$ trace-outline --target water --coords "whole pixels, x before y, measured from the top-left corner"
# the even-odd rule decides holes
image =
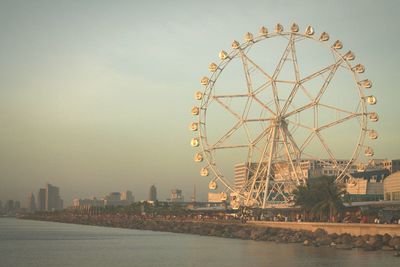
[[[366,267],[371,266],[400,266],[400,258],[393,257],[393,252],[366,252],[359,250],[344,251],[332,249],[327,247],[322,248],[306,247],[296,244],[278,244],[267,242],[260,242],[181,234],[89,226],[37,221],[19,220],[11,218],[0,218],[0,266],[4,267],[31,266],[45,267],[50,266],[78,266],[82,267],[91,266],[101,267],[106,266],[149,266],[153,267],[164,266],[227,266],[231,267],[242,266],[267,266],[274,267],[319,266],[323,267],[336,266]]]

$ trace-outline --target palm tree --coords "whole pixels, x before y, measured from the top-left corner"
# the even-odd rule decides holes
[[[310,180],[308,184],[304,186],[299,186],[294,192],[294,200],[295,204],[300,206],[307,212],[315,214],[319,214],[320,219],[323,215],[327,215],[331,218],[339,211],[343,208],[343,203],[342,196],[346,194],[344,187],[336,183],[334,177],[323,176]]]

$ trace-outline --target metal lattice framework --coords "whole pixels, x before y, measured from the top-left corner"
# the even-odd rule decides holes
[[[372,140],[379,136],[375,130],[368,129],[367,124],[368,120],[375,122],[379,119],[376,113],[367,111],[367,105],[376,105],[376,97],[365,94],[365,90],[372,86],[371,80],[358,78],[366,70],[362,64],[350,64],[355,58],[353,52],[340,53],[343,46],[339,40],[329,45],[329,36],[325,31],[317,37],[311,25],[307,27],[304,33],[300,33],[298,26],[294,22],[289,31],[285,31],[280,23],[275,26],[274,32],[269,33],[266,27],[261,27],[259,36],[255,37],[250,33],[246,33],[244,44],[233,40],[231,52],[220,51],[220,64],[210,63],[209,70],[213,75],[200,79],[205,91],[196,91],[195,98],[202,103],[192,108],[192,115],[199,119],[189,125],[190,130],[198,132],[199,136],[192,139],[190,144],[194,147],[201,147],[202,151],[196,154],[194,159],[197,163],[205,161],[207,165],[200,170],[201,176],[213,176],[209,185],[209,190],[215,190],[219,183],[224,188],[220,198],[225,201],[230,193],[232,206],[283,207],[291,204],[291,192],[299,185],[305,184],[309,178],[311,165],[325,166],[332,170],[338,183],[351,179],[350,168],[361,154],[373,157],[374,151],[364,143],[367,133]],[[319,44],[329,54],[330,63],[317,70],[306,74],[298,57],[297,48],[309,41]],[[330,132],[341,125],[356,131],[357,138],[346,160],[339,160],[327,138]],[[223,150],[227,150],[233,155],[243,155],[246,177],[239,185],[232,182],[232,177],[227,177],[219,167],[224,160],[217,156]],[[240,90],[232,92],[218,84],[229,64],[241,64],[243,85]],[[251,54],[252,49],[264,42],[268,42],[275,39],[283,40],[282,52],[275,63]],[[335,98],[332,82],[339,71],[351,75],[351,87],[343,83],[342,87],[352,91],[351,97],[342,96]],[[209,125],[210,116],[217,116],[224,112],[233,120],[227,129],[211,138],[210,132],[226,122],[222,119],[214,126]],[[311,55],[308,59],[312,64],[313,59]],[[230,86],[235,87],[237,83],[232,82]],[[216,113],[214,106],[221,109]],[[347,106],[351,99],[351,106]],[[263,61],[264,65],[257,63]]]

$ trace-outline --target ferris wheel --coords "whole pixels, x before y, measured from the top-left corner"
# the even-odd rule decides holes
[[[368,158],[373,156],[374,152],[369,143],[378,138],[378,132],[368,127],[369,122],[375,122],[379,120],[377,112],[368,112],[367,107],[377,103],[376,97],[370,94],[372,82],[362,76],[366,69],[362,64],[354,63],[355,55],[352,51],[342,52],[344,46],[340,40],[329,42],[330,36],[325,32],[317,35],[312,26],[307,26],[303,34],[297,24],[293,23],[287,32],[280,23],[276,25],[273,32],[269,32],[266,27],[261,27],[258,37],[249,32],[244,35],[244,42],[233,41],[231,52],[221,51],[219,55],[220,62],[208,65],[211,75],[203,77],[200,82],[204,89],[195,92],[195,99],[200,102],[190,110],[196,120],[190,124],[189,129],[199,134],[191,139],[191,146],[202,148],[194,157],[194,161],[203,164],[200,170],[201,176],[210,178],[209,189],[219,192],[221,200],[229,199],[232,207],[246,206],[257,207],[286,207],[292,204],[292,191],[299,185],[303,185],[310,179],[324,175],[335,176],[338,183],[347,182],[352,179],[351,173],[363,167]]]

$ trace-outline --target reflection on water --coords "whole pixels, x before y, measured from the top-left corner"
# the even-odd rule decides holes
[[[53,266],[157,266],[259,266],[291,266],[319,266],[323,267],[336,266],[366,267],[371,266],[396,266],[400,265],[400,259],[392,256],[394,252],[366,252],[359,250],[344,251],[332,249],[327,247],[322,248],[306,247],[296,244],[280,244],[242,240],[169,233],[88,226],[46,222],[19,220],[8,218],[0,218],[0,266],[38,266],[42,267]]]

